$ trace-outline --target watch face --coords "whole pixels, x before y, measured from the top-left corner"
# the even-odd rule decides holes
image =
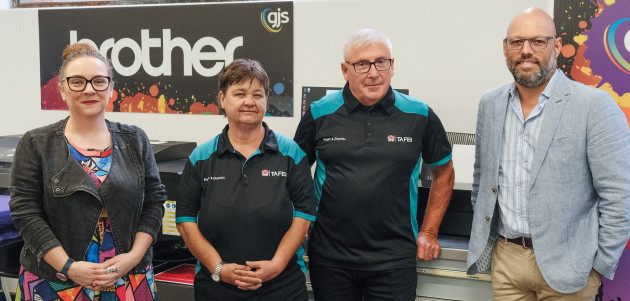
[[[59,272],[57,274],[56,272],[56,277],[61,280],[63,281],[67,281],[67,277],[63,274]]]
[[[211,277],[213,281],[218,282],[220,281],[220,276],[218,275],[213,274]]]

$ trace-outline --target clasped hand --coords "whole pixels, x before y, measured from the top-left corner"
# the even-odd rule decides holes
[[[102,263],[94,263],[86,261],[78,261],[73,263],[68,271],[68,275],[71,280],[80,285],[93,290],[99,290],[114,285],[118,279],[129,272],[137,263],[135,259],[127,253],[116,256]]]
[[[267,260],[263,261],[247,261],[246,265],[230,264],[226,264],[221,270],[221,278],[224,282],[235,285],[240,289],[245,290],[255,290],[261,287],[263,283],[272,279],[279,275],[282,271],[271,260]]]

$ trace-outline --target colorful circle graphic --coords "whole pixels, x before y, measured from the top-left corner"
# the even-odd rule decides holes
[[[615,22],[606,28],[603,38],[604,38],[604,46],[607,54],[615,66],[625,73],[630,74],[630,64],[627,59],[625,59],[617,45],[619,41],[625,54],[628,54],[630,49],[630,18],[624,18],[626,19],[621,19]]]

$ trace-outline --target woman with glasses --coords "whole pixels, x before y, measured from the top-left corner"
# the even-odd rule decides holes
[[[305,154],[294,141],[271,130],[262,120],[266,112],[269,83],[268,75],[257,61],[238,58],[222,70],[218,75],[220,105],[226,115],[228,124],[220,134],[195,149],[186,164],[182,176],[176,215],[177,227],[188,247],[199,262],[194,284],[195,301],[211,300],[307,300],[305,269],[302,258],[301,245],[311,221],[315,221],[315,196],[309,166]]]
[[[156,239],[164,209],[162,205],[167,196],[161,183],[150,143],[145,133],[139,128],[106,120],[104,113],[113,92],[113,71],[110,61],[86,43],[66,46],[63,55],[63,62],[59,72],[59,90],[69,109],[69,117],[56,123],[26,132],[16,149],[11,175],[10,208],[13,220],[25,242],[20,257],[21,265],[16,300],[155,300],[156,296],[151,261],[152,253],[150,247]]]

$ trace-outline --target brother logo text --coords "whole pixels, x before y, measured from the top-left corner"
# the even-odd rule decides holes
[[[122,38],[117,41],[113,38],[105,39],[100,47],[90,39],[84,38],[78,41],[77,30],[70,31],[70,45],[78,42],[90,44],[105,56],[111,50],[111,60],[114,68],[121,76],[131,76],[137,73],[141,66],[149,76],[171,76],[171,54],[174,48],[180,48],[183,54],[183,76],[192,76],[192,69],[204,77],[212,77],[218,74],[224,66],[233,61],[235,49],[243,45],[243,36],[234,37],[224,46],[216,39],[212,37],[202,37],[191,46],[187,40],[181,37],[171,38],[171,29],[162,29],[162,38],[151,38],[148,29],[141,29],[141,43],[139,44],[131,38]],[[152,66],[150,58],[150,49],[162,47],[163,59],[161,66]],[[133,52],[134,59],[130,66],[124,66],[119,59],[120,52],[126,48]],[[203,61],[215,61],[214,65],[208,69],[200,63]],[[201,51],[206,45],[213,48],[215,52]]]

